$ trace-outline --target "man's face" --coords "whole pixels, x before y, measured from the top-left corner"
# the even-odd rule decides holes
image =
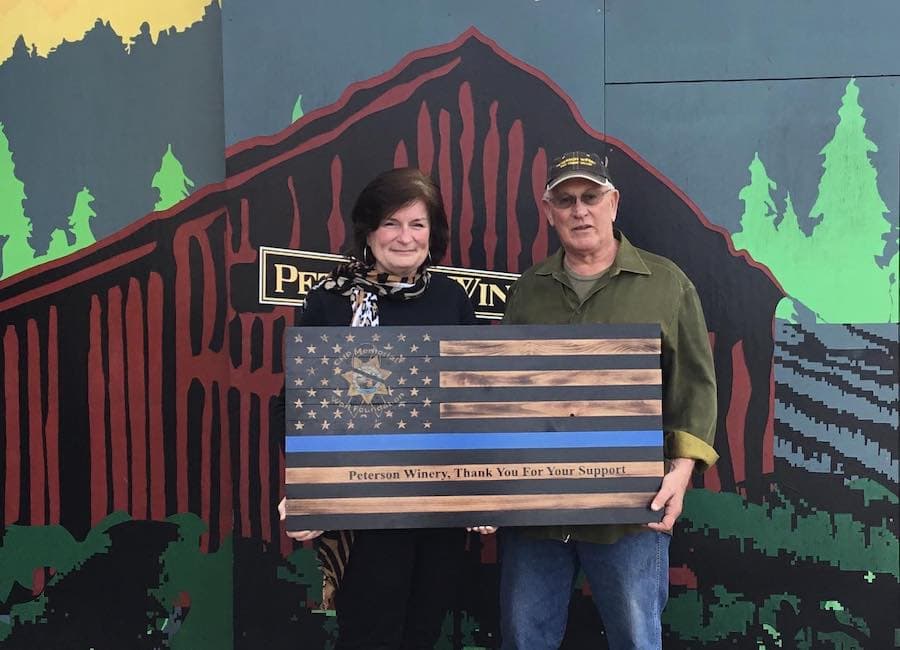
[[[544,198],[544,212],[549,222],[556,230],[564,250],[569,253],[582,254],[599,253],[614,242],[613,223],[616,217],[619,195],[617,191],[584,179],[572,179],[562,183],[549,192],[549,198]]]

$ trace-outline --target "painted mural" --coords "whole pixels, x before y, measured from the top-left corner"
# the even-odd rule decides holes
[[[321,579],[312,549],[284,536],[275,513],[283,482],[283,428],[275,409],[283,381],[281,342],[298,309],[258,303],[259,247],[270,246],[336,253],[345,249],[351,201],[373,175],[390,166],[416,165],[439,181],[452,224],[446,265],[516,273],[548,255],[559,244],[537,212],[549,156],[577,147],[605,152],[622,198],[618,222],[634,244],[674,259],[695,282],[706,313],[719,384],[718,463],[692,490],[673,543],[670,600],[664,619],[666,648],[890,648],[900,643],[894,606],[900,596],[898,529],[898,169],[900,82],[896,41],[872,28],[870,51],[842,59],[830,51],[812,63],[786,42],[773,44],[767,71],[737,45],[705,40],[733,56],[731,78],[700,52],[692,61],[650,3],[586,2],[419,3],[395,0],[391,21],[378,8],[335,3],[138,3],[128,7],[100,2],[0,3],[0,405],[0,646],[12,648],[330,648],[337,634],[334,612],[321,609]],[[497,554],[493,537],[468,539],[464,594],[446,619],[440,649],[498,647]],[[586,581],[579,580],[564,649],[606,647]],[[795,4],[739,15],[751,36],[765,11],[780,11],[782,26],[813,19]],[[563,28],[572,34],[566,53],[539,35]],[[639,20],[647,28],[631,38],[637,56],[625,57],[627,27]],[[679,54],[655,57],[658,31]],[[874,23],[890,25],[891,8],[873,7]],[[706,27],[737,18],[712,11]],[[786,109],[797,97],[808,99],[803,114]]]

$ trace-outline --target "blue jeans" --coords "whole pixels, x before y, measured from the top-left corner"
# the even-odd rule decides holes
[[[511,528],[501,530],[501,580],[500,593],[502,650],[557,650],[564,637],[570,598],[579,566],[584,570],[590,585],[595,605],[602,619],[610,650],[662,648],[661,615],[668,596],[668,552],[670,539],[668,535],[651,531],[625,536],[613,544],[605,544],[530,538]]]

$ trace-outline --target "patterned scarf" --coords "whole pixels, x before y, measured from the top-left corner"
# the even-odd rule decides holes
[[[314,287],[349,297],[352,313],[351,327],[370,327],[379,326],[378,299],[382,298],[406,300],[417,298],[423,294],[429,285],[431,276],[427,270],[408,278],[376,272],[373,268],[357,260],[353,260],[337,268]],[[316,539],[316,550],[323,574],[323,593],[321,610],[335,610],[335,596],[340,586],[354,538],[354,531],[333,530],[325,532]]]
[[[378,312],[378,299],[382,297],[405,300],[417,298],[425,292],[430,282],[431,275],[427,270],[410,277],[402,277],[385,273],[379,273],[372,268],[357,260],[353,260],[337,268],[314,287],[349,297],[353,314],[351,326],[375,326],[379,325]]]

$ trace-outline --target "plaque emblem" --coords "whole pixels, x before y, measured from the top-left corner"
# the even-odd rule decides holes
[[[348,397],[359,396],[364,400],[366,404],[371,404],[373,399],[377,395],[388,395],[389,391],[385,381],[393,372],[381,367],[379,356],[371,357],[368,361],[364,361],[355,355],[351,364],[351,369],[341,375],[348,382]]]

